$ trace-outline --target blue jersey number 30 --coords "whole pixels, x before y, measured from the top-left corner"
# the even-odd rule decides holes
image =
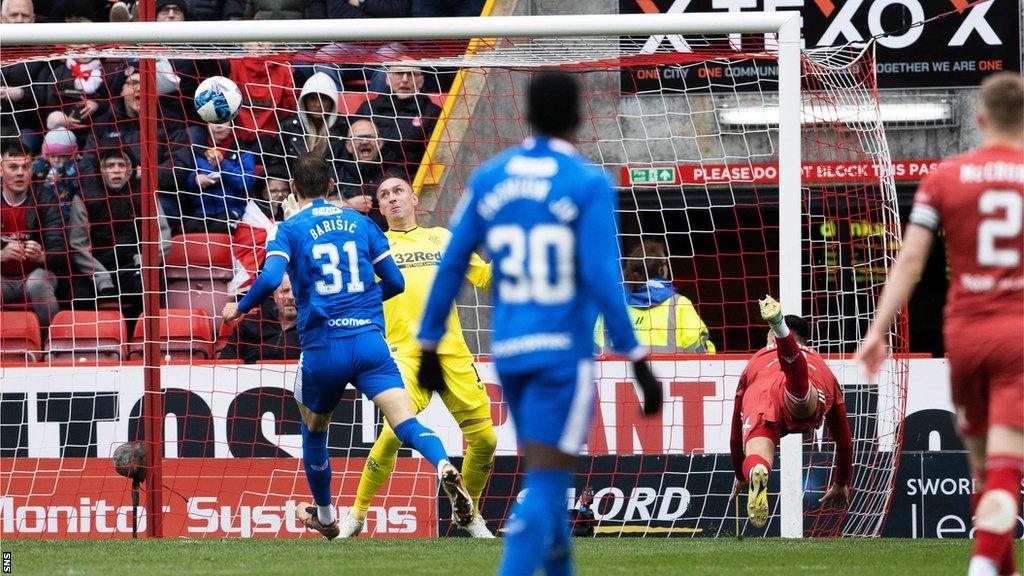
[[[499,262],[499,268],[502,278],[498,285],[498,297],[504,302],[510,304],[522,304],[531,302],[544,305],[564,304],[575,297],[575,237],[571,229],[563,225],[541,224],[527,230],[517,225],[497,225],[487,232],[487,247]]]

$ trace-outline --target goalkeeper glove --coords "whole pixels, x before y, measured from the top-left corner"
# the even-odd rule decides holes
[[[297,200],[294,195],[290,193],[284,200],[282,203],[282,207],[284,218],[287,219],[299,211],[299,208]]]
[[[423,389],[435,392],[440,392],[446,390],[446,384],[444,380],[439,356],[436,350],[427,350],[422,350],[420,366],[418,372],[418,380],[419,384]]]
[[[663,391],[661,382],[655,378],[646,359],[643,359],[632,362],[635,378],[643,395],[643,405],[642,410],[644,415],[650,416],[656,414],[661,411],[663,400]]]

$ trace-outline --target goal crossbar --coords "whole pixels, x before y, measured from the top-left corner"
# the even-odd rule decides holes
[[[58,42],[70,44],[143,43],[150,44],[204,42],[214,41],[224,43],[257,41],[276,42],[309,42],[419,40],[490,37],[520,38],[535,37],[589,37],[623,35],[760,33],[780,32],[787,22],[799,22],[799,14],[794,12],[716,13],[610,15],[531,16],[340,20],[283,20],[171,22],[105,23],[46,23],[29,26],[0,23],[0,35],[5,45],[43,45]]]

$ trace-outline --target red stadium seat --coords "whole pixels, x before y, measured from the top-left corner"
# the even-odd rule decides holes
[[[13,311],[5,310],[0,313],[0,361],[9,362],[34,362],[41,357],[41,338],[38,318],[33,311]]]
[[[380,95],[375,92],[364,92],[342,91],[338,93],[338,114],[346,116],[355,114],[362,104],[376,98]]]
[[[167,359],[192,359],[196,358],[209,359],[214,358],[214,338],[211,319],[205,310],[168,308],[160,311],[158,338],[161,344],[161,352]],[[141,316],[135,326],[129,358],[138,358],[143,354],[145,319]]]
[[[217,340],[215,344],[215,352],[218,356],[225,347],[233,334],[238,322],[231,324],[221,323],[218,332]]]
[[[233,270],[230,234],[191,233],[177,236],[171,239],[171,247],[165,256],[164,267],[167,284],[167,308],[203,309],[220,325],[219,316],[224,304],[232,298],[228,291],[227,286],[234,274]]]
[[[85,310],[67,310],[59,312],[54,318],[49,329],[48,355],[51,360],[121,360],[125,355],[125,345],[127,341],[127,328],[122,314],[116,310],[89,311]]]

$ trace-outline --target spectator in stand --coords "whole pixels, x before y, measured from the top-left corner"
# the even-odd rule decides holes
[[[166,21],[168,13],[175,11],[182,15],[182,20],[187,19],[198,21],[238,20],[242,18],[241,12],[234,14],[228,12],[229,8],[242,9],[238,7],[229,6],[230,2],[226,0],[196,0],[192,2],[179,1],[173,3],[177,5],[175,10],[167,10],[164,15]],[[139,3],[132,1],[128,3],[118,1],[113,4],[110,11],[110,22],[123,22],[137,19],[136,11]],[[157,12],[157,21],[162,21],[160,3],[159,1],[156,8]]]
[[[405,18],[411,16],[411,0],[313,0],[307,11],[307,18],[351,19],[374,18]],[[394,42],[372,48],[356,43],[337,42],[325,45],[316,54],[317,59],[323,61],[348,62],[364,60],[369,61],[382,61],[396,59],[408,51],[406,47],[400,43]],[[321,63],[313,66],[313,71],[326,73],[335,81],[339,90],[349,87],[364,91],[374,74],[379,74],[375,67],[346,65],[335,63],[327,64]],[[302,75],[302,66],[296,72]]]
[[[46,128],[50,130],[61,127],[68,128],[74,132],[80,145],[84,145],[90,132],[92,120],[107,113],[109,109],[110,94],[105,80],[103,62],[100,58],[70,58],[59,61],[51,61],[37,78],[37,82],[42,90],[40,116],[46,118]]]
[[[8,140],[0,151],[0,240],[0,306],[28,303],[36,313],[43,328],[48,327],[52,317],[59,309],[57,298],[59,278],[67,277],[68,257],[59,202],[53,194],[43,189],[37,190],[31,184],[31,157],[16,140]]]
[[[238,149],[231,124],[211,124],[207,125],[205,139],[201,132],[194,139],[193,153],[196,168],[188,180],[190,190],[199,197],[194,202],[193,218],[183,217],[185,232],[229,233],[241,218],[246,208],[246,204],[255,184],[257,158],[253,153]]]
[[[303,84],[298,103],[298,113],[282,122],[280,132],[264,150],[264,160],[266,164],[275,164],[280,166],[310,151],[319,151],[331,163],[341,159],[344,151],[344,122],[339,122],[338,107],[338,91],[334,82],[326,73],[315,73]]]
[[[123,315],[127,318],[135,318],[142,310],[141,258],[139,244],[142,208],[142,196],[139,192],[134,170],[136,163],[130,152],[115,141],[102,144],[99,149],[99,165],[100,177],[89,180],[85,188],[85,202],[89,223],[89,234],[95,258],[104,268],[97,272],[97,284],[108,282],[115,287]]]
[[[291,67],[286,63],[267,59],[273,44],[259,42],[245,42],[241,46],[255,55],[232,61],[229,78],[235,82],[243,93],[243,104],[235,120],[236,138],[246,145],[251,145],[262,135],[275,134],[279,131],[279,124],[285,115],[290,115],[296,108]]]
[[[386,76],[390,94],[382,95],[361,105],[354,116],[361,118],[369,118],[378,126],[381,138],[385,140],[385,154],[409,165],[418,165],[441,112],[441,108],[432,102],[428,95],[420,93],[424,83],[423,71],[417,67],[397,65],[389,68]]]
[[[189,178],[194,172],[189,136],[182,123],[157,121],[157,184],[162,215],[175,233],[180,226],[178,220],[183,213],[191,214],[190,198],[186,195],[179,195],[178,191],[187,189]],[[126,78],[121,91],[122,98],[111,101],[110,113],[93,121],[93,133],[87,142],[79,167],[82,174],[88,176],[98,174],[98,157],[101,153],[99,143],[116,143],[118,148],[125,147],[130,153],[132,158],[141,158],[141,124],[139,119],[140,93],[140,77],[136,68],[128,67],[124,73]]]
[[[239,359],[248,364],[271,360],[298,360],[301,350],[296,325],[297,311],[288,275],[284,275],[282,282],[274,292],[273,301],[264,301],[258,314],[249,314],[236,326],[226,346],[220,353],[219,359]]]
[[[313,0],[307,11],[307,17],[314,18],[346,19],[353,18],[401,18],[411,16],[411,0]]]
[[[41,86],[34,81],[48,67],[44,61],[11,64],[0,67],[0,133],[7,135],[17,135],[29,152],[38,152],[42,137],[41,123],[38,113],[41,97],[39,93]],[[32,0],[3,0],[0,4],[0,23],[9,24],[27,24],[36,21]]]
[[[105,2],[96,2],[92,0],[55,0],[48,14],[48,23],[84,23],[101,22],[105,20],[106,13],[110,10]]]
[[[225,15],[230,19],[272,20],[305,19],[309,8],[314,0],[225,0]]]
[[[632,319],[637,338],[642,345],[648,346],[652,353],[694,353],[701,354],[716,352],[715,346],[709,339],[709,331],[690,300],[676,292],[670,280],[669,262],[665,245],[659,241],[645,240],[631,251],[626,258],[623,275],[629,314]],[[598,346],[604,346],[603,322],[599,319],[596,330]]]
[[[266,177],[257,180],[255,197],[249,200],[244,215],[233,232],[231,241],[234,276],[227,286],[230,294],[242,294],[248,290],[262,266],[266,256],[265,246],[268,234],[277,224],[285,219],[282,204],[290,192],[290,182],[287,173],[282,174],[271,172]]]
[[[411,5],[412,15],[415,17],[472,17],[481,15],[485,0],[412,0]]]
[[[339,177],[338,183],[342,199],[346,205],[366,214],[383,230],[387,230],[387,223],[380,212],[375,193],[376,185],[384,179],[386,173],[392,173],[409,181],[407,172],[402,163],[384,155],[383,142],[374,123],[365,119],[358,119],[350,124],[349,137],[345,144],[345,153],[341,161],[336,163],[335,170]]]
[[[35,16],[33,3],[29,0],[4,0],[0,5],[0,23],[11,24],[35,23]]]
[[[69,248],[72,266],[70,284],[73,302],[87,304],[97,296],[109,296],[116,293],[114,285],[108,275],[101,274],[107,270],[94,257],[89,235],[89,222],[82,187],[82,179],[77,168],[77,142],[73,133],[65,128],[48,131],[42,145],[42,155],[33,162],[33,181],[38,190],[55,195],[59,203],[64,224],[65,240]]]

